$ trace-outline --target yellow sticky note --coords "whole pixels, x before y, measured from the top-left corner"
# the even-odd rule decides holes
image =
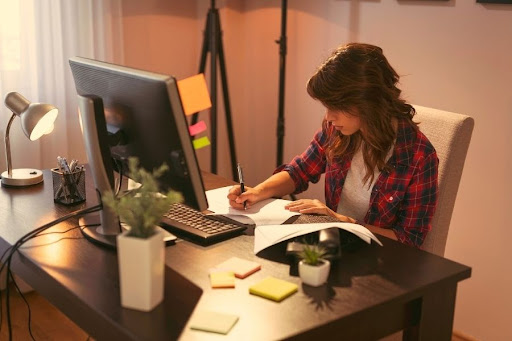
[[[210,276],[210,281],[212,289],[213,288],[234,288],[235,286],[235,275],[233,272],[227,271],[220,271],[216,272],[211,272],[209,276]]]
[[[279,302],[289,296],[298,291],[298,287],[296,284],[283,280],[272,277],[267,277],[267,278],[249,287],[250,294],[256,295],[272,300]]]
[[[211,107],[211,102],[208,90],[204,76],[202,73],[179,81],[178,80],[177,84],[181,99],[185,115],[190,115],[203,110],[207,109]]]
[[[195,139],[191,142],[193,142],[194,149],[199,149],[207,146],[210,145],[210,142],[207,136],[203,136],[203,137],[196,139]]]

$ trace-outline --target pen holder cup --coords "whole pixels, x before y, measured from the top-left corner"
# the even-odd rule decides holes
[[[81,203],[86,200],[85,181],[85,169],[79,169],[71,173],[63,173],[57,168],[51,169],[52,173],[53,184],[54,202],[65,205],[73,205]]]

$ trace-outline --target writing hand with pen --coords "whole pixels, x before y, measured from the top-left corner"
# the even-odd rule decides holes
[[[230,206],[236,209],[243,210],[248,209],[255,203],[263,199],[264,198],[259,199],[258,191],[251,187],[244,186],[244,191],[241,190],[241,185],[235,185],[230,189],[227,197],[229,201]]]
[[[249,208],[255,203],[270,198],[279,198],[294,192],[295,190],[295,184],[288,172],[284,171],[276,173],[261,183],[253,187],[247,187],[243,181],[243,175],[240,179],[241,168],[239,174],[240,185],[235,185],[229,190],[227,198],[231,207],[242,210],[244,209],[244,202],[245,204],[245,209]]]
[[[229,192],[227,197],[229,200],[229,204],[234,208],[242,210],[248,209],[254,203],[264,199],[261,196],[257,189],[246,186],[244,180],[241,166],[239,164],[237,165],[239,181],[240,184],[232,187]]]

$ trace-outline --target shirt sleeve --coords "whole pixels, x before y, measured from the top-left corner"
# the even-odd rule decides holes
[[[422,244],[427,234],[431,229],[431,224],[433,216],[435,212],[438,194],[438,162],[437,154],[433,152],[419,159],[415,172],[408,187],[401,207],[398,213],[397,223],[393,227],[399,241],[419,248]]]
[[[290,163],[282,165],[275,170],[274,174],[281,171],[284,171],[288,172],[295,185],[295,189],[294,194],[300,193],[306,190],[309,186],[309,182],[316,183],[318,182],[321,176],[325,171],[326,164],[325,149],[328,138],[328,132],[325,128],[317,131],[314,136],[307,149],[301,154],[293,158]]]

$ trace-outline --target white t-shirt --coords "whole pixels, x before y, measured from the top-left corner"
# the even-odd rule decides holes
[[[362,146],[355,153],[351,162],[351,166],[348,172],[343,188],[337,210],[337,213],[353,218],[357,220],[363,221],[369,208],[369,206],[371,191],[380,174],[380,172],[377,167],[374,171],[374,177],[371,183],[366,183],[362,182],[366,172],[362,151]],[[394,144],[390,149],[386,157],[386,163],[391,156],[394,148]]]

